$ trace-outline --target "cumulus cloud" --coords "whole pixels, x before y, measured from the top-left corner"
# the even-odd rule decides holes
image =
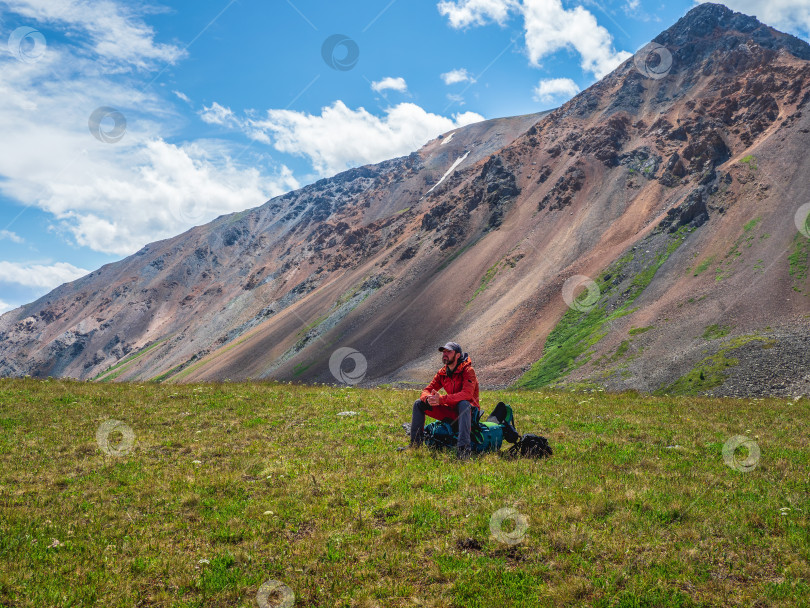
[[[229,161],[230,151],[214,142],[203,141],[180,146],[159,139],[148,142],[130,157],[133,165],[127,168],[110,166],[93,180],[83,180],[79,183],[64,181],[54,184],[43,203],[71,233],[78,244],[101,251],[123,255],[131,254],[147,242],[172,235],[190,226],[203,224],[222,214],[257,206],[272,197],[300,186],[290,170],[284,166],[271,180],[254,168],[240,170]],[[70,207],[63,208],[60,201],[70,201]]]
[[[503,25],[508,18],[511,10],[519,8],[520,4],[517,0],[445,0],[438,3],[439,13],[447,17],[452,28],[462,28],[470,26],[483,25],[490,21]]]
[[[0,283],[11,283],[27,287],[44,288],[50,290],[60,285],[77,279],[88,274],[90,271],[62,262],[49,265],[37,264],[28,264],[0,261]]]
[[[571,10],[564,9],[561,0],[525,0],[524,11],[527,50],[531,64],[538,66],[543,58],[561,49],[569,48],[577,51],[581,59],[580,65],[584,71],[593,73],[597,78],[601,78],[609,73],[633,54],[625,51],[616,52],[613,48],[613,39],[608,30],[598,24],[594,15],[579,5]]]
[[[101,59],[109,62],[122,63],[140,68],[149,68],[161,63],[172,64],[185,56],[185,52],[174,45],[155,43],[155,33],[133,10],[109,0],[0,0],[0,5],[15,13],[38,22],[64,26],[75,32],[80,32],[88,37],[92,45],[92,51]]]
[[[144,86],[143,79],[134,74],[145,64],[175,60],[180,54],[154,42],[153,33],[125,8],[105,1],[92,6],[71,0],[12,2],[0,3],[35,19],[57,21],[84,33],[92,48],[49,40],[46,53],[35,63],[25,63],[8,54],[0,54],[0,90],[5,98],[0,106],[0,132],[4,134],[0,154],[0,194],[51,213],[54,231],[78,245],[108,254],[129,255],[149,242],[165,238],[226,213],[260,205],[269,198],[300,186],[286,166],[269,162],[265,156],[252,153],[247,168],[233,160],[243,155],[246,147],[217,140],[168,143],[183,121],[173,105],[174,95]],[[127,129],[118,143],[104,143],[88,132],[90,115],[101,106],[115,107],[127,120]],[[215,103],[203,111],[208,122],[227,122],[229,113]],[[107,77],[97,64],[103,51],[103,65],[119,61],[115,80]],[[103,31],[106,23],[117,38],[112,41]]]
[[[463,69],[457,69],[441,74],[442,79],[446,85],[450,85],[465,82],[475,82],[475,79],[468,73],[466,69],[462,68]]]
[[[533,91],[535,100],[544,103],[550,103],[559,98],[570,98],[580,92],[580,88],[572,79],[566,78],[558,78],[554,79],[545,79],[540,81],[538,85]]]
[[[224,107],[216,102],[215,102],[209,107],[204,106],[202,111],[199,113],[202,120],[207,123],[228,126],[234,126],[238,124],[238,122],[234,114],[230,108]]]
[[[256,120],[248,119],[249,127],[267,134],[278,151],[309,158],[317,172],[322,175],[331,175],[356,165],[373,163],[412,152],[440,134],[458,127],[484,120],[484,116],[471,112],[460,113],[449,118],[427,112],[419,106],[411,103],[402,103],[387,109],[383,118],[373,115],[361,107],[355,110],[349,108],[340,100],[322,109],[320,116],[289,110],[268,110],[265,118]]]
[[[511,13],[518,13],[523,17],[526,49],[531,65],[540,67],[542,59],[560,50],[567,49],[576,51],[580,56],[580,64],[583,71],[592,73],[598,78],[603,77],[632,55],[625,51],[616,51],[613,46],[613,39],[608,30],[599,25],[594,15],[580,5],[567,11],[560,0],[445,0],[438,4],[440,13],[448,17],[449,24],[455,28],[479,25],[494,22],[503,25]]]
[[[403,93],[407,91],[407,85],[405,79],[401,77],[393,78],[395,77],[386,77],[380,81],[376,81],[371,84],[371,88],[376,92],[381,92],[385,90],[394,90]]]
[[[20,236],[13,232],[8,230],[0,230],[0,240],[6,239],[19,244],[23,243],[25,241]]]
[[[764,2],[760,0],[710,0],[715,2],[719,2],[736,11],[755,16],[761,21],[775,28],[792,33],[801,35],[807,38],[810,33],[810,3],[806,0],[768,0]],[[695,0],[698,4],[709,0]]]

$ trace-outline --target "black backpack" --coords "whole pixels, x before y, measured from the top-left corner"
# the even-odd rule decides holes
[[[538,459],[552,456],[553,452],[546,438],[535,434],[526,434],[510,447],[507,455],[514,458],[519,456],[524,457],[533,457]]]

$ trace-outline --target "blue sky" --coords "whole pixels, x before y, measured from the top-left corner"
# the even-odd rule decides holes
[[[0,0],[0,238],[0,313],[35,299],[58,285],[132,253],[149,242],[172,236],[226,213],[260,205],[269,198],[353,166],[407,154],[441,133],[478,120],[529,113],[555,107],[598,80],[694,6],[694,0],[372,0],[341,3],[310,0],[204,0],[144,3],[103,0]],[[810,28],[810,0],[730,0],[725,4],[806,39]]]

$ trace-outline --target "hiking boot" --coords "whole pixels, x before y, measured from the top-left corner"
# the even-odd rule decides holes
[[[470,447],[457,447],[456,460],[469,460],[472,456],[472,451]]]

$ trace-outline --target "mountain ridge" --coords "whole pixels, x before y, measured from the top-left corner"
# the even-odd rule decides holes
[[[810,382],[801,372],[808,330],[806,247],[793,220],[802,187],[798,176],[810,174],[804,108],[810,98],[810,45],[719,5],[701,4],[653,40],[673,56],[671,70],[662,78],[645,78],[632,57],[599,82],[550,113],[492,120],[456,129],[408,156],[350,170],[145,248],[0,318],[0,375],[66,375],[102,379],[156,379],[178,381],[252,377],[334,382],[342,374],[330,370],[330,358],[339,347],[356,348],[368,364],[364,383],[419,383],[436,368],[435,343],[456,337],[472,355],[485,386],[569,383],[644,390],[681,389],[749,394],[805,391]],[[773,364],[773,380],[746,384],[705,362],[706,356],[731,360],[729,354],[746,352],[739,369],[749,369],[779,352],[785,360]],[[599,304],[584,313],[562,300],[566,280],[578,274],[592,279],[600,294]],[[766,317],[744,288],[756,285],[774,297],[773,311]],[[720,343],[699,339],[704,329],[735,315]],[[773,324],[785,334],[772,345],[764,335]],[[700,290],[698,308],[685,295]],[[653,329],[627,335],[654,320]],[[716,270],[713,283],[707,281],[709,265]]]

